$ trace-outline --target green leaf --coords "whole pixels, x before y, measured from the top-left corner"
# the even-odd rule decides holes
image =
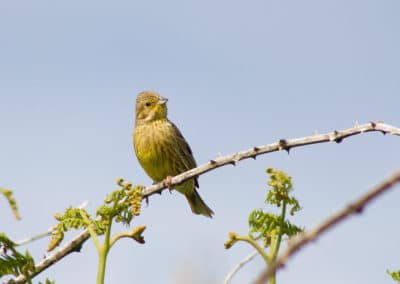
[[[398,271],[394,271],[392,272],[388,270],[386,271],[392,278],[392,279],[398,283],[400,283],[400,270]]]
[[[8,189],[0,188],[0,193],[5,197],[9,204],[14,215],[14,216],[17,220],[21,219],[21,217],[18,211],[18,209],[17,204],[15,199],[12,195],[13,193],[12,191]]]
[[[28,251],[24,253],[17,251],[15,247],[15,243],[10,239],[3,233],[0,233],[0,246],[2,250],[0,254],[0,277],[7,275],[12,275],[16,276],[22,273],[26,276],[29,281],[29,277],[35,270],[35,266],[34,261]]]

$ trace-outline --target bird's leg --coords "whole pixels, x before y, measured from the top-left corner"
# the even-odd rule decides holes
[[[167,187],[169,190],[171,194],[172,189],[173,189],[171,185],[172,180],[172,176],[167,176],[163,181],[163,185]]]

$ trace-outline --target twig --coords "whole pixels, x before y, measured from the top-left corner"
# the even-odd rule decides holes
[[[256,251],[255,249],[252,253],[247,256],[241,261],[237,264],[233,270],[229,272],[225,279],[223,283],[226,284],[228,284],[236,273],[247,263],[251,261],[254,257],[258,255],[257,249]]]
[[[188,179],[200,175],[217,168],[230,164],[235,165],[239,161],[250,158],[255,158],[259,155],[282,150],[289,152],[291,148],[318,143],[331,142],[341,143],[343,139],[351,136],[368,132],[378,131],[384,134],[400,135],[400,128],[381,122],[372,122],[362,125],[357,125],[348,129],[310,136],[286,140],[282,139],[275,143],[259,146],[230,155],[219,157],[195,168],[173,177],[168,185],[173,186],[181,183]],[[87,228],[75,238],[57,251],[36,265],[36,275],[47,268],[51,265],[70,253],[76,251],[75,247],[80,247],[89,237],[89,232]],[[142,196],[145,198],[156,193],[161,193],[166,187],[165,182],[161,182],[146,188],[142,191]],[[21,279],[18,283],[22,283],[26,280],[24,275],[20,275],[15,279]]]
[[[358,199],[327,219],[314,229],[303,233],[289,240],[288,247],[278,259],[270,264],[268,268],[262,273],[256,282],[258,284],[266,283],[271,275],[286,264],[290,257],[296,253],[304,246],[317,238],[325,232],[344,220],[351,215],[357,213],[361,213],[366,205],[378,196],[392,188],[396,183],[400,182],[400,170],[399,170],[384,180]]]
[[[16,245],[19,246],[24,245],[26,244],[34,241],[51,235],[54,229],[54,225],[53,227],[51,227],[45,231],[34,236],[25,238],[25,239],[20,240],[15,242]]]

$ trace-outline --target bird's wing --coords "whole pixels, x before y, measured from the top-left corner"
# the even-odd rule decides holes
[[[171,122],[171,125],[176,135],[174,135],[177,139],[177,141],[178,147],[172,147],[170,148],[176,149],[177,153],[173,156],[180,157],[179,161],[174,162],[179,164],[179,168],[183,168],[185,172],[186,171],[190,169],[194,168],[197,166],[191,149],[189,145],[183,136],[180,131],[176,126],[176,125]],[[198,186],[198,182],[196,177],[195,182],[197,188]]]

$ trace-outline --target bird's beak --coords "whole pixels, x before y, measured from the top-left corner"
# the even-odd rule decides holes
[[[160,97],[160,100],[158,102],[159,105],[163,105],[167,103],[168,99],[163,97]]]

